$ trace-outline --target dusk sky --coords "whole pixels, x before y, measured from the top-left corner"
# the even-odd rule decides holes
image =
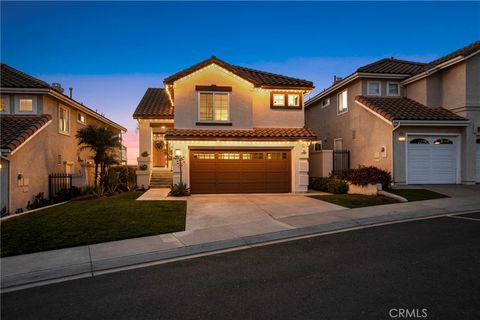
[[[480,39],[480,2],[304,2],[300,3],[284,2],[189,2],[5,2],[1,1],[1,61],[48,82],[60,82],[64,88],[74,87],[74,98],[126,127],[129,131],[125,137],[130,164],[135,164],[138,153],[138,138],[132,114],[147,87],[162,87],[163,78],[213,55],[230,63],[301,78],[313,81],[317,92],[329,86],[334,75],[346,76],[360,66],[381,58],[388,57],[426,62]]]

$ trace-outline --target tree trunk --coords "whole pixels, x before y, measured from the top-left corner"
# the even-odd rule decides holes
[[[98,185],[98,183],[97,185],[98,177],[98,168],[99,164],[96,160],[95,162],[95,166],[94,179],[94,187],[96,191]]]

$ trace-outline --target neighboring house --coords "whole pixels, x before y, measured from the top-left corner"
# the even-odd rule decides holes
[[[470,45],[429,63],[405,61],[392,58],[383,59],[359,68],[352,74],[344,79],[335,79],[334,84],[306,102],[306,124],[314,130],[320,139],[311,152],[310,175],[328,175],[333,166],[327,162],[332,162],[331,150],[350,150],[350,167],[362,165],[372,165],[392,172],[395,184],[472,184],[480,181],[480,56],[480,41]],[[336,163],[342,156],[342,152],[334,152]]]
[[[306,192],[308,187],[308,144],[316,138],[312,131],[304,127],[304,114],[303,105],[304,95],[313,89],[313,82],[232,65],[214,57],[206,60],[164,79],[164,88],[149,88],[132,116],[139,120],[140,142],[140,153],[148,152],[149,157],[139,157],[139,164],[146,164],[147,170],[137,170],[138,185],[150,186],[152,173],[173,168],[173,183],[180,181],[179,167],[172,157],[180,155],[186,159],[182,169],[182,180],[187,183],[193,193],[245,193],[278,192]]]
[[[1,154],[1,208],[6,208],[7,212],[14,212],[18,209],[25,209],[27,204],[38,192],[43,192],[47,199],[49,195],[49,173],[65,173],[73,175],[73,184],[81,186],[88,182],[87,164],[91,159],[91,151],[85,150],[80,152],[75,135],[78,130],[89,124],[101,126],[108,126],[118,133],[121,140],[121,133],[126,131],[125,128],[63,94],[59,84],[52,85],[28,75],[5,64],[1,64],[0,85],[1,100],[0,111]]]

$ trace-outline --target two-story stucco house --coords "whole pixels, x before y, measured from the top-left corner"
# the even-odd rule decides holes
[[[143,161],[148,165],[147,170],[137,170],[138,185],[151,186],[150,179],[159,171],[173,169],[173,182],[177,183],[180,178],[180,169],[175,161],[171,162],[172,155],[181,155],[186,159],[182,171],[182,180],[188,184],[192,193],[252,193],[275,192],[306,192],[308,187],[308,145],[315,137],[314,133],[304,126],[304,95],[313,89],[312,82],[229,64],[215,57],[203,61],[164,79],[164,88],[149,88],[133,115],[139,122],[140,152],[148,151],[148,157],[139,157],[139,164]]]
[[[306,102],[306,124],[315,131],[319,139],[312,151],[310,165],[311,175],[329,175],[323,169],[333,167],[325,164],[331,157],[317,156],[329,150],[350,150],[350,166],[371,165],[391,171],[395,184],[472,184],[480,181],[480,53],[480,42],[476,42],[429,63],[405,61],[392,58],[383,59],[357,69],[354,73],[343,79],[335,79],[334,84]]]
[[[125,128],[83,105],[65,94],[58,84],[52,85],[28,75],[5,64],[1,64],[0,112],[1,162],[0,174],[1,178],[1,208],[13,213],[19,209],[25,209],[27,204],[36,194],[43,192],[45,197],[49,197],[49,174],[56,173],[62,173],[73,174],[73,185],[82,186],[87,183],[91,152],[87,150],[79,151],[78,142],[75,136],[77,130],[89,124],[100,126],[108,126],[118,133],[121,140],[121,132],[126,132]]]

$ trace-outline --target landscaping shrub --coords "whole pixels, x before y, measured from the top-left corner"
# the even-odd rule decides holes
[[[44,194],[42,191],[34,196],[32,202],[28,201],[27,206],[26,206],[28,210],[31,210],[46,206],[50,204],[49,200],[44,198]]]
[[[359,168],[353,169],[349,169],[343,170],[334,174],[333,177],[350,182],[350,183],[361,186],[365,186],[369,184],[382,184],[382,188],[386,189],[391,185],[392,179],[390,172],[371,166],[367,167],[361,166]]]
[[[178,197],[181,196],[188,196],[190,195],[190,191],[186,184],[184,183],[178,183],[174,185],[172,185],[169,195]]]
[[[348,185],[345,181],[335,178],[331,177],[327,178],[323,177],[312,177],[310,180],[310,184],[309,188],[319,191],[327,192],[335,194],[340,194],[347,193],[348,189]]]
[[[53,203],[57,203],[67,201],[73,198],[81,196],[83,194],[82,189],[78,188],[79,187],[72,186],[72,187],[67,189],[63,189],[57,192],[53,198]]]
[[[118,192],[123,192],[130,191],[134,189],[136,185],[136,176],[135,169],[131,167],[125,166],[114,166],[109,168],[106,179],[107,184],[106,191],[111,194]]]

